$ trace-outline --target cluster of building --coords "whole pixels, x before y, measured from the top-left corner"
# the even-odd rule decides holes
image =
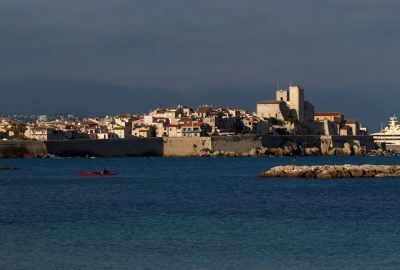
[[[346,120],[343,113],[335,112],[316,112],[313,104],[304,99],[304,89],[298,86],[290,86],[289,89],[281,89],[276,91],[276,98],[273,100],[266,100],[257,103],[257,116],[263,119],[275,120],[276,123],[280,124],[285,131],[291,134],[314,135],[331,135],[354,136],[367,134],[367,128],[362,128],[357,120],[353,119]]]
[[[304,89],[298,86],[290,86],[289,89],[276,90],[276,99],[258,102],[256,112],[251,112],[244,110],[232,108],[215,108],[209,105],[200,106],[196,109],[180,105],[170,108],[158,108],[145,115],[134,115],[130,114],[97,118],[87,118],[81,119],[61,118],[48,120],[45,116],[37,118],[34,123],[16,124],[15,120],[8,118],[2,118],[0,122],[0,137],[5,139],[10,138],[21,138],[33,140],[61,140],[84,139],[105,139],[139,137],[190,137],[213,136],[227,136],[237,134],[257,134],[264,135],[268,134],[279,135],[287,134],[316,135],[359,135],[367,132],[361,128],[357,120],[345,120],[343,114],[334,112],[315,112],[314,106],[308,101],[304,100]]]

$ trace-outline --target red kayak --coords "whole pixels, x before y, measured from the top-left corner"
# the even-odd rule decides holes
[[[96,172],[79,172],[79,175],[82,176],[110,176],[117,175],[117,173],[113,172],[100,172],[94,171]]]

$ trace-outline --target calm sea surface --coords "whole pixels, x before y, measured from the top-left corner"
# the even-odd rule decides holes
[[[400,269],[400,178],[373,180],[277,180],[257,178],[260,172],[272,166],[292,163],[291,158],[168,158],[134,158],[98,159],[2,159],[0,164],[17,166],[17,171],[0,171],[0,269],[150,269],[328,269]],[[333,158],[309,157],[297,159],[297,164],[400,164],[400,157],[369,157]],[[112,177],[78,177],[78,171],[100,170],[105,167],[120,174]]]

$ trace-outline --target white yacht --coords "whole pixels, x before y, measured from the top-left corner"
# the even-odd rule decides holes
[[[373,137],[374,142],[378,144],[383,144],[383,143],[387,145],[400,146],[400,126],[398,123],[397,118],[396,116],[392,116],[391,118],[390,116],[389,126],[388,126],[381,130],[381,132],[371,134]]]

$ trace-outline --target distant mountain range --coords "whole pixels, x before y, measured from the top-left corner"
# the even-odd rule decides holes
[[[268,85],[207,85],[179,91],[160,87],[121,86],[116,84],[88,81],[53,79],[26,79],[17,81],[0,82],[1,103],[0,108],[0,113],[70,113],[84,116],[129,113],[146,113],[155,108],[183,104],[193,107],[203,104],[210,104],[216,107],[235,107],[255,111],[257,101],[267,99],[275,99],[275,88],[272,84]],[[373,131],[378,129],[383,121],[385,125],[389,116],[399,112],[398,103],[400,99],[400,93],[394,90],[376,91],[372,89],[353,90],[341,89],[313,89],[305,87],[305,98],[315,105],[317,111],[336,111],[343,112],[347,118],[358,118],[363,125],[368,125]]]
[[[257,100],[267,98],[268,92],[263,89],[244,90],[231,87],[216,87],[219,89],[206,89],[198,88],[185,91],[174,91],[167,88],[124,86],[108,83],[101,83],[89,81],[37,79],[28,79],[14,82],[0,82],[1,99],[3,100],[0,111],[4,113],[31,113],[35,112],[46,113],[71,113],[87,115],[96,114],[102,115],[107,114],[130,113],[146,113],[155,108],[185,104],[189,106],[197,106],[203,104],[211,104],[215,106],[231,107],[236,106],[254,110]]]

